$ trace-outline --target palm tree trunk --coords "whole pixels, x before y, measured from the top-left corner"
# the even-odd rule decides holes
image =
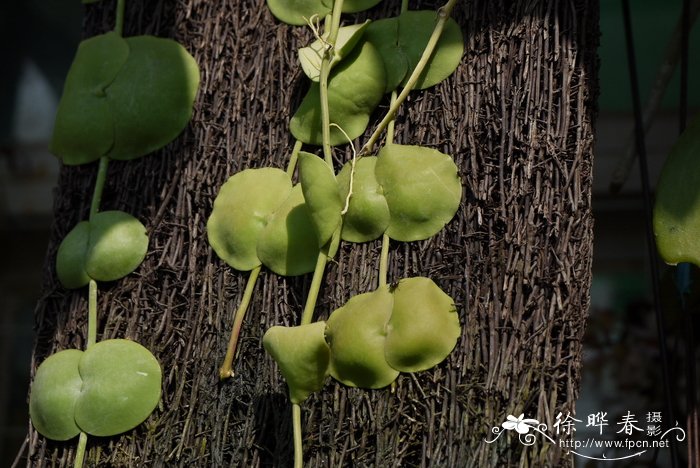
[[[598,2],[546,0],[515,1],[463,0],[453,14],[465,32],[466,53],[453,78],[428,91],[412,94],[397,119],[396,143],[429,145],[453,155],[462,175],[465,197],[456,218],[431,241],[390,245],[389,280],[418,274],[430,277],[457,300],[464,331],[455,352],[434,370],[400,377],[395,392],[349,389],[333,382],[303,404],[306,466],[410,466],[463,467],[571,465],[570,456],[544,439],[527,448],[511,436],[485,443],[507,415],[525,415],[551,425],[557,413],[573,411],[580,379],[581,343],[589,301],[592,249],[591,183],[597,87]],[[202,82],[192,123],[180,138],[161,151],[136,161],[111,163],[102,207],[129,211],[146,224],[151,241],[146,261],[132,276],[100,288],[98,338],[132,338],[150,349],[160,361],[164,372],[162,404],[144,424],[121,437],[89,440],[86,466],[287,466],[292,462],[291,416],[284,384],[274,364],[261,347],[261,335],[273,324],[298,324],[310,278],[286,279],[262,272],[244,327],[233,380],[219,384],[217,371],[247,275],[232,270],[211,253],[205,229],[215,195],[227,177],[247,167],[284,167],[294,142],[286,125],[303,92],[295,50],[310,40],[310,30],[278,24],[260,0],[127,1],[125,35],[150,34],[177,39],[194,55],[201,67]],[[87,215],[96,166],[64,167],[56,194],[55,221],[47,256],[44,295],[37,307],[37,339],[33,367],[57,350],[83,347],[86,334],[87,291],[65,291],[57,282],[53,267],[57,246],[66,233]],[[376,287],[380,244],[345,245],[327,271],[316,314],[321,320],[354,295]],[[30,428],[28,466],[71,466],[76,443],[49,442]],[[87,7],[86,36],[112,29],[115,2],[107,0]],[[379,17],[398,13],[398,2],[385,2],[365,16]],[[438,2],[411,3],[411,8],[437,8]]]

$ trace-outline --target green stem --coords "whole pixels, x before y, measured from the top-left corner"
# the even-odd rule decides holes
[[[400,13],[402,13],[408,10],[408,0],[402,0]]]
[[[125,0],[118,0],[117,3],[116,14],[116,18],[114,32],[121,36],[123,35],[124,16],[125,6]]]
[[[396,119],[392,118],[389,123],[387,127],[387,131],[386,144],[392,144],[393,142],[395,130],[395,120]],[[397,95],[396,90],[393,90],[391,94],[390,107],[393,106],[397,99]]]
[[[303,453],[302,440],[301,417],[301,408],[299,404],[292,404],[292,408],[294,451],[294,468],[303,468]]]
[[[86,432],[80,432],[78,446],[76,450],[76,456],[74,462],[74,468],[81,468],[83,465],[86,449],[87,442],[88,438]]]
[[[219,376],[220,380],[224,380],[228,378],[233,377],[234,373],[232,367],[237,347],[237,343],[244,318],[250,303],[257,279],[261,270],[261,266],[259,266],[251,271],[246,286],[243,297],[234,317],[234,322],[231,333],[226,354],[219,372]]]
[[[302,142],[300,140],[296,140],[286,171],[291,180],[292,178],[297,164],[298,156],[302,146]]]
[[[331,58],[333,54],[339,30],[343,3],[343,0],[336,0],[333,5],[333,9],[331,14],[330,27],[326,41],[328,45],[322,58],[319,79],[320,98],[321,104],[322,132],[322,138],[324,158],[329,167],[333,168],[332,153],[330,142],[330,120],[328,98],[328,83],[331,65]],[[325,24],[328,25],[328,19]]]
[[[382,237],[382,241],[380,261],[379,270],[379,287],[383,287],[387,285],[388,267],[388,262],[389,244],[390,240],[387,234],[385,232]]]
[[[324,158],[329,167],[333,168],[332,153],[330,142],[330,120],[328,98],[328,82],[330,71],[330,62],[325,54],[321,64],[319,79],[320,98],[322,123],[322,141]]]
[[[96,281],[91,279],[89,282],[88,313],[88,331],[87,344],[86,348],[88,349],[96,343],[97,327],[97,285]]]
[[[360,155],[364,155],[370,153],[380,135],[393,119],[396,113],[408,95],[413,89],[424,69],[430,59],[453,8],[458,0],[449,0],[446,4],[438,10],[438,20],[420,59],[408,80],[402,91],[397,98],[375,130],[368,141],[360,151]]]
[[[106,155],[100,158],[96,180],[90,209],[89,217],[90,221],[98,213],[105,184],[109,162],[109,159]]]
[[[325,252],[321,251],[318,256],[310,288],[302,315],[301,321],[301,325],[305,325],[311,323],[321,284],[328,258]]]

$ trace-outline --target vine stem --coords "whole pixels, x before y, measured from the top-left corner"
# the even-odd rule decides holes
[[[76,456],[74,462],[74,468],[81,468],[83,465],[86,449],[88,437],[85,432],[81,432],[79,436],[79,440],[78,445],[76,451]]]
[[[219,371],[219,376],[220,380],[224,380],[233,377],[234,373],[232,367],[237,347],[238,340],[243,321],[250,303],[257,280],[262,266],[258,266],[251,271],[247,282],[243,297],[239,306],[235,313],[234,322],[231,333],[226,354]]]
[[[301,325],[305,325],[311,323],[321,284],[328,258],[323,249],[318,256],[310,288],[302,315],[301,321]],[[328,242],[332,242],[332,238],[331,240]]]
[[[91,279],[89,282],[88,307],[88,331],[87,344],[86,348],[88,349],[96,343],[97,327],[97,285],[96,281]]]
[[[302,147],[302,143],[300,140],[296,140],[290,159],[289,163],[288,163],[286,172],[290,179],[292,178],[295,171],[299,153]]]
[[[449,0],[446,4],[438,10],[438,20],[420,59],[409,78],[406,84],[394,103],[390,107],[386,114],[360,152],[360,156],[370,153],[379,137],[386,127],[390,124],[399,108],[408,95],[413,89],[424,69],[430,59],[440,37],[455,5],[458,0]]]
[[[389,237],[385,232],[382,237],[381,252],[379,268],[379,288],[383,287],[387,285],[388,267],[389,239]]]
[[[303,468],[303,452],[302,441],[301,418],[301,408],[299,404],[293,402],[292,407],[293,438],[294,452],[294,468]]]
[[[319,79],[322,125],[322,138],[324,158],[329,167],[333,168],[332,154],[330,142],[330,120],[328,98],[328,83],[330,72],[330,62],[338,35],[343,4],[343,0],[335,0],[331,16],[330,25],[325,52],[322,58]]]
[[[124,35],[123,34],[124,17],[125,5],[125,0],[117,0],[116,14],[116,18],[114,31],[120,36]]]
[[[106,156],[102,156],[99,161],[99,165],[90,209],[89,220],[92,220],[94,216],[98,213],[105,184],[109,162],[109,158]]]

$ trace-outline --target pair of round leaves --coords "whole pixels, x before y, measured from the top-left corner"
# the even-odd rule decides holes
[[[293,186],[288,173],[276,168],[246,169],[230,177],[222,187],[214,202],[213,210],[207,225],[209,243],[220,258],[235,269],[243,271],[251,270],[263,264],[275,273],[285,276],[294,276],[308,273],[314,270],[319,251],[319,246],[310,211],[305,201],[301,185]]]
[[[324,18],[326,15],[331,13],[333,5],[333,0],[267,0],[267,4],[272,14],[281,21],[293,25],[305,25],[309,19],[315,15],[320,18]],[[378,4],[381,0],[344,0],[343,5],[342,12],[347,13],[353,13],[366,10]]]
[[[360,242],[374,240],[386,232],[390,238],[401,241],[413,241],[426,239],[436,234],[452,219],[460,204],[462,189],[456,166],[449,156],[434,149],[417,146],[390,144],[380,150],[377,157],[365,157],[357,160],[353,171],[351,163],[347,163],[339,173],[337,180],[343,201],[349,192],[351,177],[353,186],[347,213],[344,218],[341,236],[345,241]]]
[[[400,372],[417,372],[429,369],[443,361],[454,348],[461,333],[461,329],[454,301],[429,278],[416,277],[401,280],[396,287],[387,286],[379,288],[373,292],[355,296],[342,307],[332,313],[326,324],[326,339],[330,348],[329,374],[346,385],[365,388],[381,388],[393,382]]]
[[[431,10],[409,10],[396,17],[378,20],[371,23],[364,32],[364,38],[374,46],[381,56],[386,70],[386,92],[390,92],[399,86],[405,86],[412,72],[420,60],[432,34],[438,17],[438,12]],[[452,18],[448,18],[441,35],[429,60],[415,85],[415,89],[423,89],[436,85],[451,75],[460,63],[464,50],[463,35],[459,26]]]
[[[453,300],[428,278],[419,277],[402,280],[395,289],[387,286],[370,293],[355,296],[342,307],[333,312],[327,321],[293,327],[276,326],[269,329],[263,337],[263,346],[278,364],[290,390],[290,398],[293,403],[302,403],[311,393],[321,389],[328,375],[349,386],[365,388],[382,388],[394,381],[400,372],[416,372],[428,369],[443,361],[453,349],[461,332],[458,315]]]
[[[172,40],[146,36],[123,38],[112,31],[86,40],[80,44],[68,74],[57,113],[50,149],[68,165],[85,164],[105,156],[115,159],[128,160],[142,156],[162,147],[174,139],[184,128],[190,119],[195,96],[199,83],[199,70],[192,56],[179,44]]]
[[[82,432],[95,436],[111,436],[130,430],[144,421],[151,413],[160,399],[162,373],[159,363],[147,349],[131,340],[113,339],[96,343],[84,352],[74,349],[61,351],[48,358],[38,367],[31,391],[29,406],[32,423],[39,433],[50,439],[63,441],[70,439]]]
[[[103,281],[114,281],[131,273],[139,266],[145,257],[148,247],[148,240],[145,227],[135,218],[129,214],[121,211],[107,211],[98,213],[89,221],[82,221],[71,230],[61,243],[57,252],[56,267],[58,278],[65,288],[79,288],[88,284],[90,280]]]
[[[674,145],[661,173],[657,189],[653,217],[653,222],[657,248],[664,261],[670,264],[689,262],[700,267],[700,115],[693,120]]]

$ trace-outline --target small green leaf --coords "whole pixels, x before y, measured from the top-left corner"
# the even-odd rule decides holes
[[[56,262],[57,276],[65,288],[78,288],[84,286],[92,279],[99,281],[114,281],[131,273],[139,266],[145,257],[149,245],[145,227],[134,217],[121,211],[104,211],[96,214],[91,222],[81,221],[64,239],[59,247]]]
[[[674,145],[663,167],[658,184],[653,215],[654,232],[658,251],[665,262],[672,264],[687,262],[700,266],[700,115],[693,120]]]
[[[84,164],[98,159],[109,152],[114,142],[114,123],[106,97],[106,90],[112,83],[129,57],[129,48],[125,40],[115,33],[111,32],[84,40],[79,46],[65,82],[63,93],[57,111],[54,131],[50,145],[51,152],[62,158],[64,163],[70,165]]]
[[[462,189],[456,166],[449,156],[433,149],[423,147],[392,144],[384,147],[380,150],[375,171],[377,180],[382,187],[387,201],[391,217],[387,232],[392,239],[403,241],[411,241],[427,239],[437,233],[452,219],[460,204]]]
[[[322,0],[267,0],[268,7],[273,15],[282,22],[293,25],[303,25],[307,24],[307,20],[316,14],[319,18],[323,18],[331,12],[331,7],[326,5]]]
[[[461,329],[454,301],[446,294],[430,279],[421,277],[402,279],[393,292],[394,302],[393,309],[386,330],[385,354],[387,362],[395,369],[404,372],[416,372],[428,369],[443,361],[454,348],[461,333]]]
[[[364,242],[373,240],[381,236],[387,229],[390,219],[389,209],[381,187],[377,181],[375,174],[375,169],[377,158],[372,156],[360,158],[356,162],[354,172],[352,176],[352,193],[349,200],[348,209],[343,218],[342,229],[342,239],[351,242]],[[344,206],[350,186],[352,167],[350,162],[345,164],[339,173],[337,178]]]
[[[152,354],[146,348],[132,341],[121,339],[111,339],[96,343],[85,352],[79,364],[79,370],[83,383],[80,396],[75,407],[75,422],[85,432],[94,436],[112,436],[134,428],[145,420],[155,408],[160,398],[161,382],[162,377],[160,365]]]
[[[58,279],[65,288],[72,289],[83,287],[89,283],[90,278],[85,269],[86,255],[89,248],[90,224],[86,221],[82,221],[73,228],[62,241],[57,251],[56,268]]]
[[[346,385],[364,388],[381,388],[387,386],[397,378],[399,372],[388,364],[385,357],[386,326],[392,312],[393,299],[387,288],[381,288],[373,292],[361,294],[352,298],[342,307],[334,311],[327,321],[326,336],[331,352],[330,365],[330,373],[332,377]]]
[[[300,404],[312,393],[321,389],[328,374],[329,356],[329,349],[324,338],[325,322],[316,322],[311,324],[292,327],[274,326],[267,331],[263,337],[263,345],[265,349],[277,363],[283,376],[288,384],[291,403]]]
[[[319,251],[319,244],[314,227],[310,211],[304,200],[301,184],[297,184],[292,189],[289,196],[272,215],[268,223],[260,233],[257,249],[258,257],[264,265],[277,274],[284,276],[295,276],[304,274],[314,271]]]
[[[331,73],[328,85],[328,98],[330,122],[338,125],[353,139],[361,135],[365,130],[371,114],[383,96],[385,87],[385,73],[381,58],[372,45],[363,41],[361,46],[356,47],[348,57],[337,65]],[[294,137],[306,144],[322,145],[321,110],[319,84],[313,83],[290,122],[290,130]],[[331,146],[347,143],[347,139],[343,133],[333,126],[330,135]]]
[[[340,224],[341,220],[342,203],[337,182],[333,171],[324,160],[315,155],[301,151],[299,155],[299,176],[304,198],[309,209],[320,247],[324,246],[330,239]]]
[[[141,263],[145,257],[148,247],[148,240],[145,227],[135,218],[129,214],[121,211],[107,211],[96,214],[90,222],[90,234],[85,263],[85,270],[90,277],[98,281],[113,281],[121,278],[133,272]]]
[[[29,410],[32,423],[39,433],[52,440],[64,441],[77,436],[81,431],[74,419],[75,406],[81,392],[82,380],[78,371],[78,364],[83,354],[82,351],[72,349],[58,352],[50,356],[38,367],[31,390],[29,402]]]
[[[243,271],[251,270],[261,264],[257,254],[257,245],[260,234],[268,222],[273,212],[291,195],[292,183],[286,172],[275,168],[261,168],[259,169],[247,169],[232,176],[223,184],[215,201],[212,213],[207,224],[208,238],[211,245],[219,257],[235,269]]]
[[[352,51],[362,37],[363,33],[370,21],[369,19],[365,23],[343,27],[339,28],[336,44],[333,49],[330,64],[331,69],[346,56]],[[299,49],[298,54],[301,65],[304,72],[312,81],[317,82],[319,81],[321,65],[327,42],[328,34],[323,34],[322,39],[318,39],[308,46],[303,48]]]

